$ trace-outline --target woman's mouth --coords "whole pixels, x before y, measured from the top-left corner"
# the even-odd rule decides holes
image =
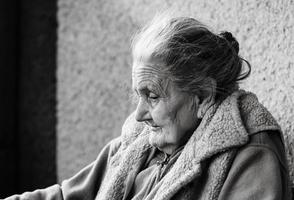
[[[155,132],[161,129],[160,128],[159,126],[158,126],[150,126],[151,131]]]
[[[155,132],[161,129],[161,127],[154,124],[150,122],[145,122],[148,127],[149,127],[151,131]]]

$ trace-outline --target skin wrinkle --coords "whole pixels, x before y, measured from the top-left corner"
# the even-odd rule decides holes
[[[175,150],[184,144],[195,130],[198,124],[197,114],[197,110],[199,106],[199,100],[197,96],[192,97],[186,93],[180,91],[165,75],[160,68],[164,65],[158,64],[158,60],[150,58],[147,64],[140,62],[140,64],[134,62],[132,73],[133,85],[133,90],[137,92],[139,97],[139,101],[137,105],[136,116],[137,121],[145,123],[150,126],[156,126],[159,128],[154,128],[150,127],[151,133],[149,139],[150,144],[154,146],[168,154],[172,154]],[[157,93],[159,89],[162,93]],[[164,96],[162,96],[163,92]]]
[[[138,84],[142,87],[137,90],[142,90],[146,88],[150,90],[155,92],[163,98],[168,96],[168,91],[167,89],[169,85],[169,78],[164,75],[158,68],[152,65],[145,65],[147,66],[142,66],[141,69],[140,73],[137,73],[136,70],[139,67],[133,67],[133,69],[132,76],[133,80],[138,79],[140,80]],[[133,89],[136,93],[137,94],[141,94],[136,90],[133,85]],[[152,82],[154,84],[153,85],[148,84],[148,82]],[[156,76],[156,79],[152,78],[152,76]]]

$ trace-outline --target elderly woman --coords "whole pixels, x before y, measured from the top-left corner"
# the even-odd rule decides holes
[[[239,45],[230,32],[224,32],[218,35],[214,33],[198,21],[192,18],[180,17],[176,18],[166,17],[157,17],[137,34],[133,43],[133,64],[132,73],[133,89],[137,97],[137,110],[129,116],[122,128],[122,133],[120,137],[111,141],[100,153],[95,161],[70,179],[63,182],[61,186],[55,185],[45,189],[13,196],[7,199],[75,199],[120,200],[215,199],[291,199],[283,141],[280,128],[270,113],[258,101],[255,95],[238,89],[238,82],[246,78],[250,72],[250,64],[238,55]],[[242,71],[243,64],[247,64],[247,72]]]

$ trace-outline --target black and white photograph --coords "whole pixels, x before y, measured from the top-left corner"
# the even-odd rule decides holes
[[[124,0],[2,0],[0,4],[0,59],[1,79],[0,165],[0,199],[7,200],[294,200],[294,0]]]

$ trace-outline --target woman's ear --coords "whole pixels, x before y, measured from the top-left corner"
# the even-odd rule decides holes
[[[206,88],[201,100],[199,103],[198,109],[197,112],[197,117],[201,119],[202,118],[203,118],[207,110],[215,103],[216,89],[216,81],[214,79],[210,78],[208,78],[206,84],[207,82],[207,88]]]

